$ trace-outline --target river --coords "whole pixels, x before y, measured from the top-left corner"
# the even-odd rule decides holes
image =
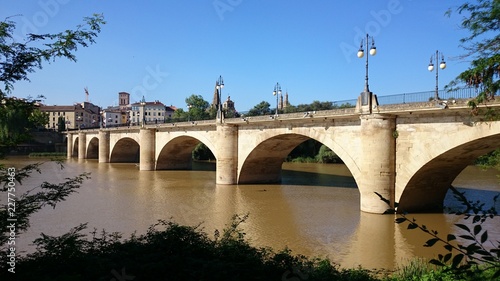
[[[61,235],[80,223],[88,222],[87,233],[95,229],[123,233],[125,238],[135,231],[139,234],[145,233],[148,227],[160,219],[170,219],[181,224],[198,225],[211,236],[216,229],[222,230],[234,214],[249,214],[248,219],[242,226],[247,238],[253,246],[268,247],[278,250],[288,247],[294,253],[314,257],[326,257],[344,267],[355,267],[395,269],[415,257],[431,258],[444,251],[441,246],[426,248],[422,246],[429,237],[417,230],[407,230],[405,225],[395,225],[393,215],[378,215],[359,212],[359,194],[354,180],[344,164],[310,164],[284,163],[282,183],[261,185],[215,185],[215,163],[195,163],[193,171],[139,171],[135,164],[100,164],[95,160],[84,160],[72,159],[65,162],[63,171],[57,164],[49,162],[42,165],[42,174],[35,174],[16,189],[19,194],[43,181],[58,182],[84,172],[91,172],[91,179],[85,181],[77,193],[71,195],[54,209],[47,207],[31,217],[31,228],[16,241],[23,251],[31,252],[35,249],[31,242],[42,233],[49,235]],[[453,184],[473,199],[478,199],[490,203],[493,196],[500,193],[498,171],[492,169],[485,171],[471,165],[463,171]],[[460,231],[453,224],[461,221],[458,216],[447,214],[419,214],[412,217],[443,234]],[[500,240],[500,218],[496,218],[485,223],[491,241]],[[20,157],[13,157],[0,162],[8,166],[20,167],[36,160]],[[449,193],[444,204],[452,207],[459,205]],[[1,198],[0,203],[5,203],[6,198]],[[496,208],[500,210],[498,202]]]

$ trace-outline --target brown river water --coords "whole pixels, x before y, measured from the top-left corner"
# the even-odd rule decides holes
[[[416,257],[433,258],[444,251],[441,246],[426,248],[422,246],[429,237],[417,230],[407,230],[405,225],[395,225],[395,215],[368,214],[359,211],[359,193],[353,178],[347,168],[341,164],[311,164],[283,163],[282,184],[248,185],[215,185],[215,163],[195,163],[193,171],[139,171],[135,164],[100,164],[95,160],[84,160],[72,159],[65,162],[63,171],[54,163],[44,163],[41,174],[36,174],[16,189],[18,194],[44,181],[57,182],[84,172],[91,172],[91,179],[85,181],[77,193],[70,195],[66,201],[59,203],[55,209],[48,207],[33,215],[29,231],[17,239],[18,248],[31,253],[35,247],[30,243],[42,233],[49,235],[61,235],[81,223],[88,222],[87,233],[95,229],[123,233],[125,238],[135,231],[139,234],[145,233],[148,227],[160,219],[170,219],[178,223],[193,226],[199,224],[211,237],[216,229],[222,230],[234,214],[249,214],[248,219],[242,226],[247,238],[253,246],[268,247],[278,250],[288,247],[294,253],[314,257],[326,257],[344,267],[361,267],[393,270]],[[498,171],[492,169],[484,171],[477,167],[468,166],[452,184],[474,200],[482,200],[491,206],[493,196],[500,193]],[[454,224],[463,222],[460,217],[449,214],[417,214],[412,217],[443,234],[460,232]],[[500,218],[496,217],[485,224],[492,241],[500,240]],[[19,167],[38,160],[19,157],[13,157],[0,162],[8,167]],[[446,206],[460,206],[449,193],[445,201]],[[5,204],[7,198],[0,198],[0,203]],[[499,202],[495,208],[500,209]]]

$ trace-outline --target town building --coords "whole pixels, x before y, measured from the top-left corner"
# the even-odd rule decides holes
[[[84,102],[80,103],[76,103],[73,105],[55,105],[51,106],[43,105],[40,106],[40,111],[47,113],[49,118],[49,121],[45,128],[60,131],[58,130],[99,127],[100,117],[100,107],[88,102]]]
[[[167,118],[172,116],[172,112],[167,113],[166,106],[161,102],[157,100],[152,102],[148,102],[144,101],[131,104],[131,109],[129,113],[130,121],[132,125],[139,125],[145,122],[145,124],[154,124],[165,123]]]
[[[102,126],[105,127],[111,127],[129,125],[130,121],[129,113],[131,109],[130,100],[130,94],[126,92],[118,92],[119,99],[118,106],[111,106],[107,108],[102,111],[102,121],[103,119]]]

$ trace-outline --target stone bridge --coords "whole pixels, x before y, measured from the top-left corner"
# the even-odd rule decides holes
[[[138,162],[140,171],[190,169],[193,149],[201,142],[211,150],[216,159],[216,184],[278,183],[281,179],[282,164],[289,153],[302,142],[313,139],[327,146],[341,158],[352,174],[360,192],[360,210],[372,213],[383,213],[388,207],[374,192],[378,193],[393,203],[399,201],[399,210],[418,212],[433,212],[442,210],[445,194],[458,174],[478,157],[492,151],[500,146],[500,121],[485,121],[471,115],[465,100],[451,101],[446,104],[433,102],[378,106],[375,102],[367,104],[353,108],[301,113],[219,120],[185,122],[155,126],[68,131],[68,157],[96,159],[101,163]],[[498,100],[487,105],[493,108],[500,107]]]

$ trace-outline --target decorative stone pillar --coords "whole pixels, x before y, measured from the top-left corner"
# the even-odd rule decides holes
[[[141,128],[139,133],[140,147],[140,170],[150,171],[155,170],[155,147],[156,129],[145,128]]]
[[[216,184],[237,184],[237,176],[238,154],[238,127],[233,125],[223,124],[217,124],[217,131],[219,136],[217,140],[217,147],[216,180]]]
[[[101,131],[103,130],[99,131],[99,153],[98,158],[99,163],[109,163],[110,157],[110,132],[108,131]]]
[[[86,159],[86,134],[82,132],[79,132],[78,137],[78,159]]]
[[[395,156],[396,152],[395,131],[396,125],[395,116],[375,114],[361,115],[361,157],[360,168],[362,175],[359,185],[361,210],[365,212],[382,214],[389,208],[394,208],[395,184]],[[375,192],[379,194],[390,202],[390,206],[379,198]]]
[[[69,159],[73,157],[73,134],[67,133],[67,159]]]

